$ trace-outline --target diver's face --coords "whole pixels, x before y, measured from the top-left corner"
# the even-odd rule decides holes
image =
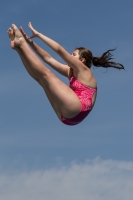
[[[73,56],[78,59],[79,59],[79,50],[75,49],[77,50],[74,50],[73,54],[72,52],[72,56]]]

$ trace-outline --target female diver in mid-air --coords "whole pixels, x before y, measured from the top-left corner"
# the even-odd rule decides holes
[[[31,23],[27,24],[31,30],[33,35],[29,38],[20,26],[20,31],[13,23],[11,28],[8,29],[8,33],[11,43],[11,47],[17,51],[25,67],[28,72],[43,88],[54,110],[58,117],[64,124],[71,125],[75,125],[79,123],[89,114],[93,107],[96,99],[97,93],[97,84],[95,79],[90,69],[92,65],[98,67],[102,67],[106,68],[111,67],[119,69],[124,69],[123,65],[119,63],[109,61],[113,58],[112,57],[111,50],[109,50],[100,57],[93,57],[91,51],[85,48],[81,47],[75,49],[71,56],[61,45],[37,31],[33,27]],[[55,51],[67,64],[67,65],[62,64],[56,60],[34,42],[30,38],[38,37],[47,45]],[[31,49],[31,48],[40,56],[42,60],[52,67],[55,70],[68,78],[70,82],[70,86],[68,86],[64,83],[48,69]]]

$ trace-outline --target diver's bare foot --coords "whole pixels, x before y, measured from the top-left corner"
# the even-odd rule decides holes
[[[8,35],[10,39],[11,43],[11,47],[14,49],[15,49],[14,42],[15,36],[13,31],[12,28],[9,28],[7,32],[8,32]]]
[[[17,47],[20,47],[25,41],[25,40],[22,34],[16,26],[17,25],[12,24],[12,28],[9,28],[8,30],[8,34],[11,42],[11,46],[13,49],[17,49]]]

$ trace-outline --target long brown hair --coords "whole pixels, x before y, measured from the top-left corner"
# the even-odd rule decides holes
[[[108,68],[110,67],[120,69],[124,69],[124,66],[122,64],[115,62],[110,61],[113,59],[112,56],[111,51],[113,51],[116,49],[111,49],[102,54],[102,56],[100,57],[93,57],[93,55],[91,51],[83,47],[79,47],[74,50],[79,50],[79,59],[80,59],[84,58],[85,60],[84,64],[89,68],[91,68],[92,64],[93,65],[97,67],[101,67]]]

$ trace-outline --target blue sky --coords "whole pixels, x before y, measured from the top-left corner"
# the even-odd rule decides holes
[[[92,198],[96,200],[107,199],[119,199],[124,200],[127,195],[129,200],[133,194],[131,189],[133,170],[133,96],[132,92],[133,80],[133,69],[132,65],[133,51],[133,2],[130,0],[118,0],[114,1],[108,0],[84,0],[80,1],[70,0],[44,0],[11,1],[8,0],[0,2],[0,22],[1,26],[0,31],[1,41],[0,50],[1,54],[0,58],[1,62],[0,69],[0,163],[0,197],[4,200],[10,199],[29,199],[48,199],[69,199],[76,200]],[[70,127],[63,124],[58,120],[49,103],[42,89],[28,74],[23,66],[19,57],[15,51],[11,50],[7,32],[8,27],[13,23],[24,28],[29,36],[31,33],[27,25],[30,20],[36,29],[60,43],[64,47],[71,53],[75,47],[84,46],[91,50],[94,56],[99,56],[108,49],[118,47],[114,53],[114,57],[116,61],[122,63],[125,67],[126,71],[121,71],[114,69],[110,69],[106,70],[102,68],[92,68],[92,71],[97,80],[98,86],[98,94],[96,103],[92,112],[83,122],[76,126]],[[37,43],[51,54],[55,58],[64,63],[56,54],[38,39],[34,39]],[[53,71],[63,81],[68,85],[68,80]],[[32,188],[35,188],[33,196],[31,195]],[[45,187],[48,183],[49,188]],[[68,192],[64,191],[66,187]]]

